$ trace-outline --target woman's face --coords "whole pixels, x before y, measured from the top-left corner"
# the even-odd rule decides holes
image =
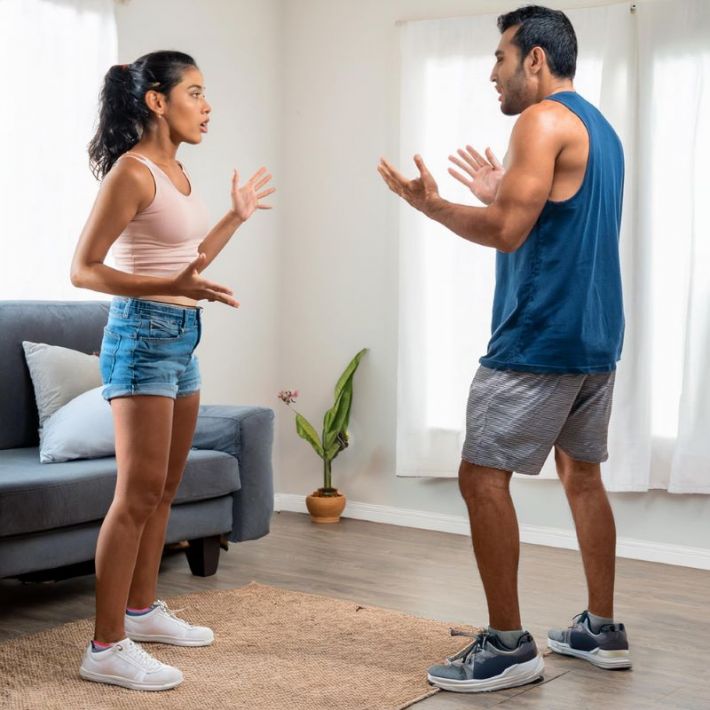
[[[175,143],[184,142],[192,144],[197,144],[201,142],[203,133],[207,133],[207,125],[211,108],[205,97],[205,88],[202,74],[195,66],[185,69],[181,81],[170,92],[164,115]]]

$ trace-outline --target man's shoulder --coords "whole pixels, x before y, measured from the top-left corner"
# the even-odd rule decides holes
[[[543,100],[528,107],[521,112],[514,126],[514,133],[516,138],[523,141],[534,140],[538,141],[547,138],[552,139],[558,136],[568,113],[558,102]]]

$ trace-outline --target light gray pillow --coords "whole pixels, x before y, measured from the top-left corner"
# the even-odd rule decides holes
[[[100,396],[104,386],[100,386],[84,393],[73,399],[58,410],[46,420],[40,435],[40,463],[55,463],[78,459],[97,458],[115,455],[115,443],[113,423],[110,404]]]
[[[46,420],[61,407],[82,393],[102,384],[98,357],[63,347],[23,341],[25,357],[33,384],[39,417],[39,426],[41,430]]]

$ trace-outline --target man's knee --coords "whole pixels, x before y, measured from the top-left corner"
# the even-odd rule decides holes
[[[555,450],[555,459],[558,476],[563,484],[568,493],[582,492],[591,488],[601,485],[601,469],[599,463],[586,462],[574,459],[556,445]]]
[[[460,492],[467,503],[471,504],[501,492],[509,493],[509,484],[512,473],[507,471],[481,466],[462,460],[460,465],[458,478]]]

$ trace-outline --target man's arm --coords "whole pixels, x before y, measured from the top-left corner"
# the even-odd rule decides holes
[[[409,202],[414,207],[460,236],[470,241],[506,252],[514,251],[522,245],[536,222],[551,192],[556,160],[562,147],[562,136],[559,131],[554,110],[543,103],[531,107],[522,113],[513,129],[509,150],[509,166],[502,180],[495,200],[487,207],[475,207],[448,202],[439,195],[436,183],[419,156],[414,157],[421,177],[409,181],[383,159],[378,169],[390,188]]]

